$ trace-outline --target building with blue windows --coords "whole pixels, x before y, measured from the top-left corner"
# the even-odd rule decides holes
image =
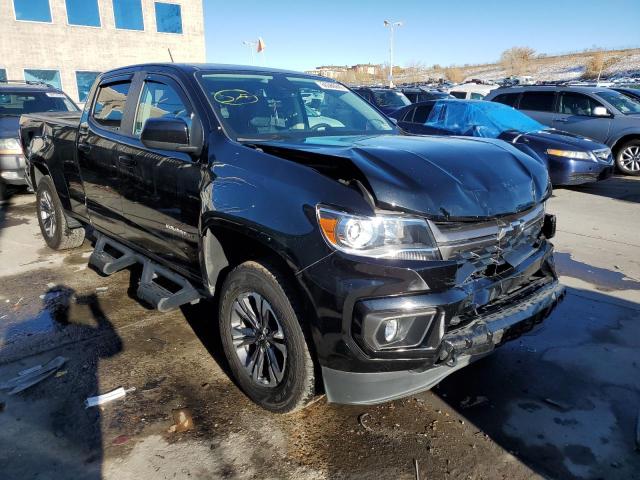
[[[0,81],[13,80],[42,81],[60,88],[78,102],[83,103],[98,73],[127,64],[170,61],[183,62],[205,62],[205,54],[202,0],[0,0]]]

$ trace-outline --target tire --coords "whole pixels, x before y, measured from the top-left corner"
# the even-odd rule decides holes
[[[616,165],[621,172],[627,175],[640,176],[640,140],[631,140],[620,147],[616,155]]]
[[[83,243],[85,236],[85,232],[83,228],[77,228],[73,229],[69,228],[62,206],[53,183],[50,177],[46,176],[40,180],[37,189],[36,197],[37,215],[41,233],[48,247],[55,250],[64,250],[79,247]]]
[[[296,295],[284,277],[276,269],[254,262],[245,262],[229,273],[222,286],[219,307],[219,323],[222,345],[232,373],[238,385],[250,399],[267,410],[278,413],[291,413],[304,407],[313,400],[315,393],[314,366],[300,321],[300,315]]]
[[[0,202],[2,202],[8,198],[8,194],[6,184],[0,178]]]

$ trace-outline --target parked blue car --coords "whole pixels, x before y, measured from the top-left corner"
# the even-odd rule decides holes
[[[451,100],[445,99],[418,103],[401,109],[391,115],[405,132],[423,135],[448,135],[493,138],[503,140],[547,165],[552,183],[556,185],[574,185],[597,181],[607,178],[614,172],[614,161],[610,148],[587,138],[550,128],[508,106],[493,102],[470,100]]]

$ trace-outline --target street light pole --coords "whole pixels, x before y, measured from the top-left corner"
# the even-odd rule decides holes
[[[384,19],[384,26],[390,28],[390,35],[389,58],[389,87],[392,88],[394,87],[393,80],[393,66],[394,34],[395,28],[403,26],[403,22],[399,21],[392,22]]]
[[[242,41],[243,45],[247,47],[250,51],[251,55],[251,64],[255,66],[255,55],[254,51],[256,48],[258,44],[258,42],[254,41]]]

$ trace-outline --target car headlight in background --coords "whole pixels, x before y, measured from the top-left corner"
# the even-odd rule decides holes
[[[400,260],[440,260],[440,254],[428,224],[424,219],[399,215],[358,216],[318,206],[317,215],[320,229],[326,241],[333,247],[348,254],[378,258],[386,258]]]
[[[596,160],[591,152],[577,151],[564,150],[556,149],[547,149],[546,152],[549,155],[567,158],[571,159],[586,160]]]
[[[0,140],[0,153],[5,153],[1,151],[9,152],[12,154],[21,153],[21,148],[19,140],[14,138],[4,138]]]

